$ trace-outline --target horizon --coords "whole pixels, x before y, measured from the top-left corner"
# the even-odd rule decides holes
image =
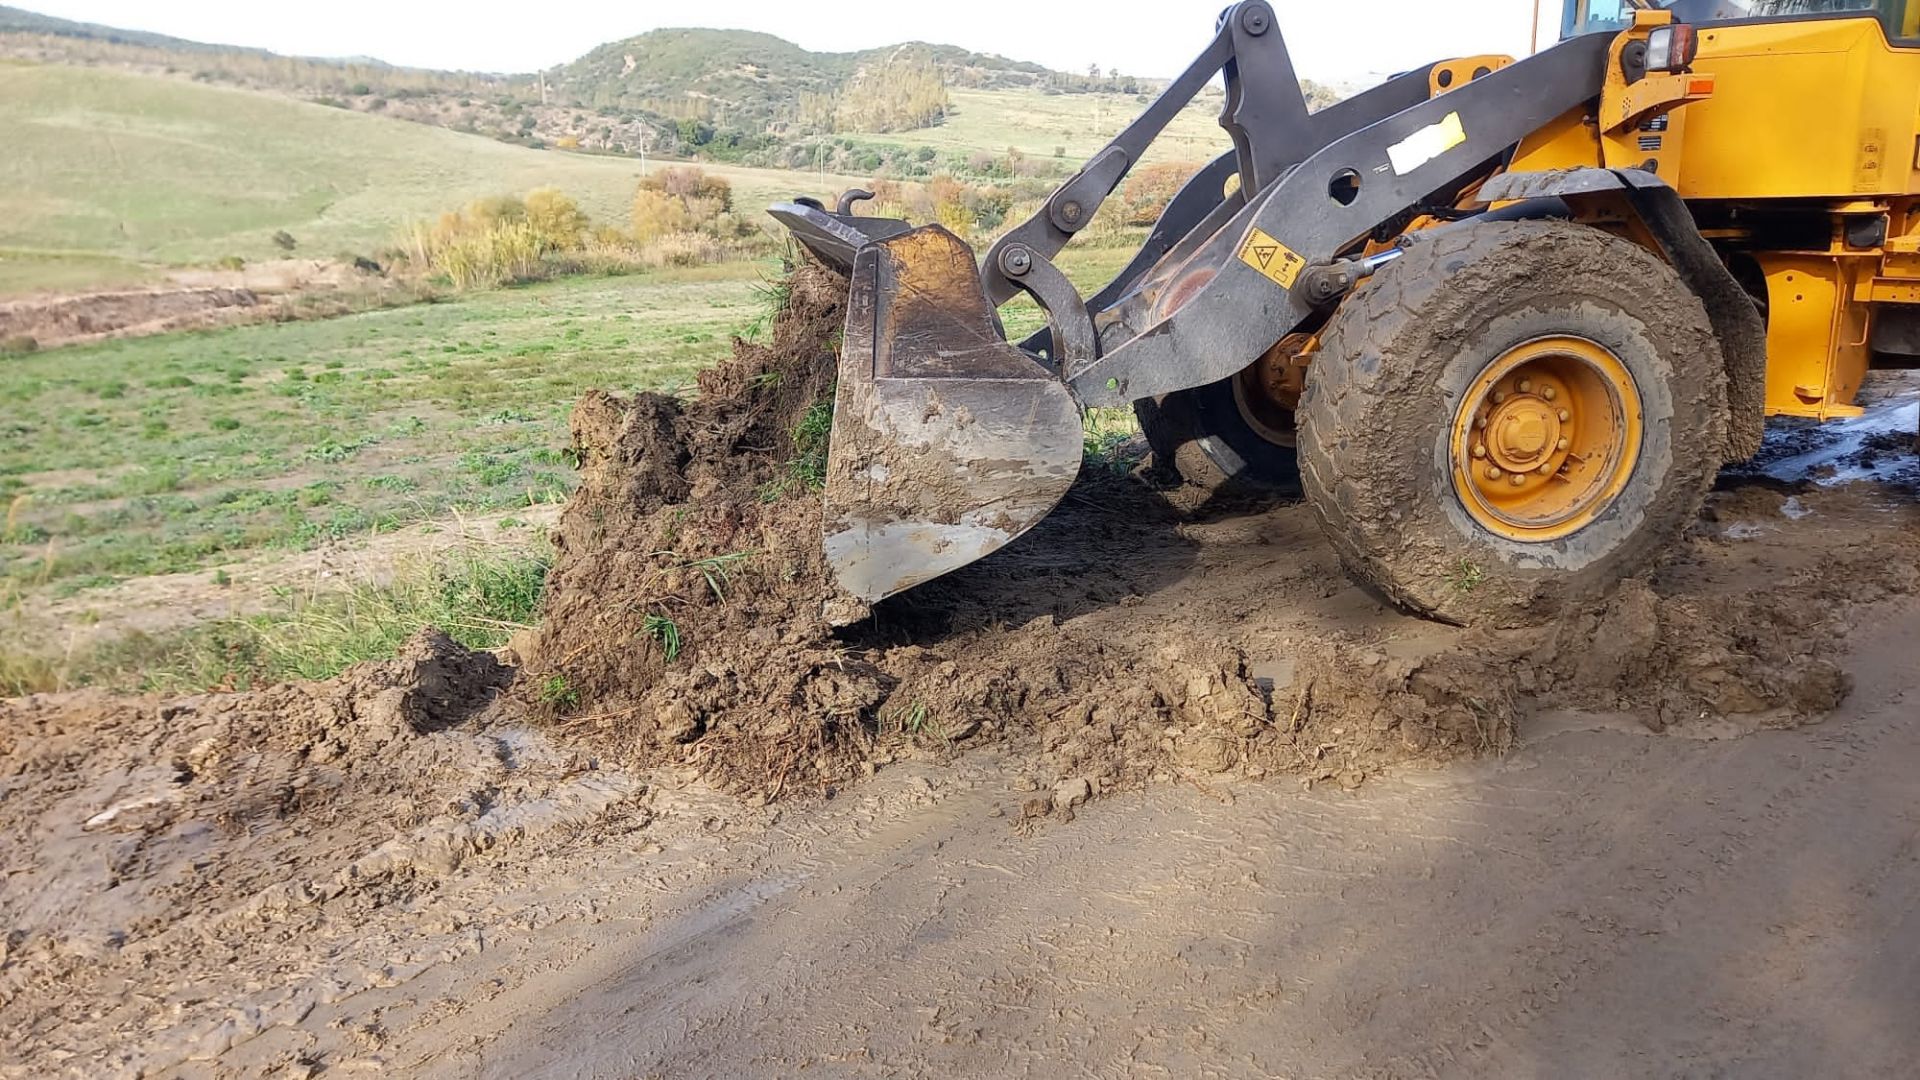
[[[914,41],[953,46],[1064,71],[1085,71],[1090,64],[1138,77],[1172,78],[1205,46],[1222,3],[1218,0],[1167,0],[1157,23],[1166,33],[1139,33],[1137,22],[1093,18],[1111,9],[1095,0],[1035,4],[1014,0],[976,0],[963,23],[931,9],[895,9],[884,19],[864,19],[853,25],[829,26],[787,5],[755,0],[730,4],[711,25],[688,25],[681,5],[642,4],[639,11],[610,12],[585,0],[553,0],[541,9],[549,17],[528,23],[499,0],[457,6],[441,3],[395,6],[368,0],[340,0],[325,11],[262,7],[237,0],[189,0],[160,8],[140,0],[45,0],[16,8],[36,14],[224,46],[263,49],[284,55],[336,60],[367,59],[402,67],[498,74],[529,74],[565,64],[602,45],[665,29],[747,30],[771,34],[813,52],[851,52]],[[1352,6],[1275,5],[1299,77],[1326,83],[1352,83],[1448,57],[1493,52],[1526,55],[1532,0],[1474,0],[1471,17],[1433,20],[1434,7],[1416,0],[1369,0]],[[1550,44],[1557,21],[1542,0],[1542,45]],[[464,27],[459,36],[446,33],[450,23]]]

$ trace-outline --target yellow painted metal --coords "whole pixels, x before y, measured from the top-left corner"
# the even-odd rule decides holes
[[[1647,76],[1623,89],[1609,105],[1602,117],[1608,135],[1615,135],[1680,105],[1705,99],[1713,95],[1716,78],[1710,74],[1666,74]]]
[[[1839,198],[1920,193],[1920,171],[1915,168],[1916,137],[1920,129],[1920,49],[1893,47],[1870,11],[1857,18],[1700,25],[1694,72],[1716,76],[1714,95],[1676,112],[1687,123],[1678,170],[1667,178],[1688,199]]]
[[[1430,71],[1429,95],[1435,97],[1449,90],[1465,84],[1473,79],[1512,64],[1515,58],[1504,54],[1483,54],[1474,56],[1452,59],[1435,64]]]
[[[1920,304],[1920,280],[1885,277],[1876,277],[1861,283],[1855,290],[1855,300],[1871,303],[1887,303]]]
[[[1451,428],[1452,474],[1455,493],[1474,521],[1497,535],[1522,542],[1546,542],[1572,534],[1593,521],[1624,489],[1638,460],[1644,421],[1639,390],[1626,366],[1608,350],[1587,338],[1551,335],[1518,345],[1488,364],[1462,397]]]
[[[1635,10],[1631,29],[1616,36],[1611,46],[1596,121],[1601,130],[1599,144],[1602,165],[1609,168],[1634,168],[1654,172],[1673,185],[1682,165],[1681,150],[1691,109],[1677,107],[1711,95],[1714,89],[1712,77],[1702,72],[1698,86],[1683,75],[1678,82],[1665,82],[1676,76],[1648,75],[1635,82],[1628,82],[1621,56],[1630,44],[1644,42],[1653,30],[1672,21],[1672,12],[1662,9]],[[1661,98],[1671,99],[1662,107]]]
[[[1519,144],[1508,168],[1514,172],[1533,172],[1598,166],[1601,160],[1597,126],[1588,110],[1583,107],[1568,112],[1526,136]]]
[[[1869,365],[1868,330],[1871,307],[1854,299],[1853,281],[1871,273],[1873,257],[1805,253],[1757,253],[1768,289],[1768,362],[1766,376],[1766,411],[1770,414],[1805,416],[1823,419],[1858,415],[1861,410],[1850,404]]]
[[[1760,262],[1770,296],[1766,411],[1824,418],[1857,414],[1851,401],[1872,358],[1868,330],[1875,304],[1920,304],[1920,0],[1907,0],[1894,22],[1906,37],[1892,42],[1877,15],[1698,24],[1698,54],[1689,72],[1625,80],[1620,52],[1674,17],[1663,10],[1635,10],[1630,27],[1615,38],[1599,102],[1556,119],[1522,140],[1508,167],[1511,171],[1544,171],[1579,167],[1650,168],[1691,202],[1824,216],[1831,239],[1823,250],[1770,250],[1765,216],[1722,218],[1712,236]],[[1574,201],[1577,218],[1659,250],[1626,205],[1599,195]],[[1887,215],[1888,235],[1876,248],[1852,247],[1845,225],[1879,213]]]

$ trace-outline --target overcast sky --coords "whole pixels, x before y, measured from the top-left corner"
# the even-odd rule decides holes
[[[522,72],[564,63],[597,45],[661,27],[706,26],[767,31],[814,50],[846,51],[914,40],[951,44],[1073,71],[1094,63],[1130,74],[1162,77],[1176,74],[1207,40],[1224,0],[895,0],[870,3],[727,0],[697,4],[656,0],[515,0],[320,0],[308,3],[253,0],[9,0],[13,4],[52,15],[212,42],[260,47],[284,54],[375,57],[392,63],[435,68]],[[1277,14],[1300,75],[1328,82],[1399,70],[1438,58],[1484,52],[1526,53],[1532,0],[1334,0],[1278,0]],[[1558,5],[1543,0],[1542,42],[1554,37]]]

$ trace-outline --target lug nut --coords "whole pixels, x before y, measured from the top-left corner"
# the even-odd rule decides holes
[[[1569,439],[1562,437],[1557,440],[1556,446],[1556,450],[1560,451],[1564,451],[1568,449],[1570,445]]]
[[[1477,418],[1475,422],[1476,429],[1484,430],[1488,425],[1488,421],[1486,417],[1482,416]]]
[[[1562,422],[1567,422],[1570,418],[1570,413],[1564,409],[1557,410],[1557,419]]]
[[[1550,475],[1554,470],[1551,462],[1544,462],[1539,465],[1537,470],[1541,475]]]
[[[1530,379],[1523,379],[1517,383],[1517,388],[1520,393],[1527,393],[1531,391],[1533,385]]]
[[[1555,399],[1557,392],[1552,386],[1546,386],[1541,389],[1540,396],[1546,400],[1551,401]]]
[[[1487,452],[1484,444],[1475,444],[1472,448],[1472,456],[1477,459],[1485,457]]]
[[[1511,476],[1511,484],[1516,487],[1522,486],[1525,482],[1525,478],[1522,474],[1516,473]]]
[[[1495,391],[1491,396],[1492,402],[1497,405],[1503,403],[1509,395],[1503,391]]]
[[[1503,475],[1502,470],[1498,467],[1490,464],[1485,471],[1486,477],[1491,480],[1498,480]]]

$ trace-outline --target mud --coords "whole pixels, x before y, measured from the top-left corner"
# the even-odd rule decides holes
[[[1551,754],[1525,735],[1608,715],[1642,730],[1715,740],[1820,720],[1851,692],[1839,650],[1863,613],[1920,590],[1920,507],[1899,483],[1731,474],[1666,564],[1587,609],[1523,630],[1462,630],[1404,616],[1348,582],[1304,505],[1242,501],[1226,507],[1090,468],[1054,515],[995,556],[876,606],[868,620],[836,631],[824,616],[832,594],[819,544],[821,514],[794,433],[831,388],[838,283],[802,273],[767,345],[740,344],[691,399],[589,395],[572,418],[583,483],[562,518],[543,626],[495,658],[425,632],[396,657],[320,683],[167,700],[76,694],[0,703],[0,1077],[201,1074],[210,1060],[243,1075],[389,1069],[388,1006],[426,1027],[457,1013],[462,1033],[486,1034],[494,995],[551,999],[537,974],[590,959],[610,908],[644,929],[659,897],[704,889],[728,853],[789,844],[785,815],[804,815],[829,849],[840,825],[933,795],[946,776],[979,786],[980,827],[1046,837],[1116,792],[1177,783],[1230,805],[1236,783],[1376,790],[1375,777],[1466,776],[1443,763]],[[562,920],[583,928],[561,957],[535,948],[542,930]]]
[[[223,967],[250,968],[254,951],[322,936],[427,891],[472,858],[597,816],[638,792],[640,784],[522,730],[453,730],[492,702],[511,674],[490,654],[469,652],[435,631],[411,639],[393,661],[362,665],[331,681],[168,700],[73,694],[0,701],[0,863],[7,877],[0,899],[0,1010],[6,1045],[47,1047],[53,1054],[23,1063],[0,1054],[0,1075],[45,1075],[61,1062],[96,1076],[109,1061],[130,1071],[217,1051],[327,994],[378,983],[380,969],[341,971],[280,1001],[284,1011],[235,1017],[202,986]],[[91,995],[95,1022],[137,1023],[149,1044],[74,1046],[61,1032],[77,1020],[64,993]],[[268,965],[286,976],[326,969],[324,954],[293,946]],[[139,994],[118,1000],[113,989],[138,985]]]

